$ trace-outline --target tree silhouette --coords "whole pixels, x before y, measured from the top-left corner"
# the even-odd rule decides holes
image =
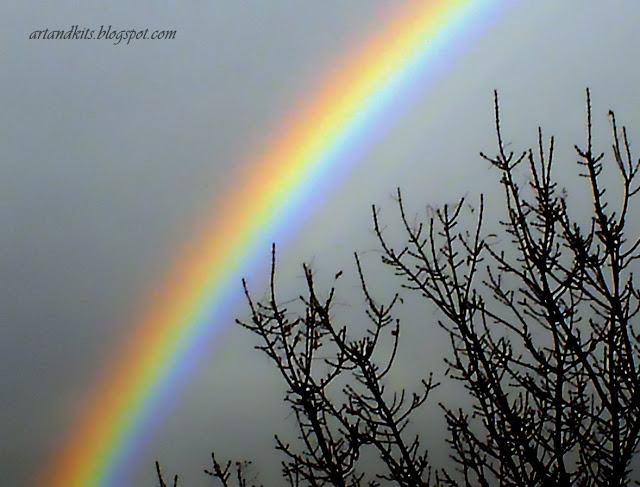
[[[397,294],[384,305],[373,300],[357,253],[355,259],[370,322],[366,336],[352,339],[346,327],[336,325],[332,313],[336,290],[332,287],[324,298],[316,289],[312,270],[305,265],[306,291],[297,301],[279,302],[275,288],[276,254],[273,248],[270,291],[266,300],[256,303],[244,284],[252,319],[238,323],[260,337],[260,348],[273,362],[288,386],[285,400],[297,419],[300,442],[293,446],[276,436],[276,448],[283,453],[282,472],[290,486],[375,486],[381,481],[406,486],[620,486],[630,484],[640,429],[640,338],[635,328],[640,299],[632,274],[640,253],[640,240],[629,232],[640,161],[633,161],[625,127],[619,129],[613,112],[609,112],[612,131],[611,161],[593,150],[590,94],[587,89],[587,141],[583,149],[575,145],[581,176],[591,198],[589,216],[576,217],[586,206],[560,189],[553,175],[554,138],[546,144],[539,128],[537,148],[517,155],[504,149],[497,91],[495,97],[496,156],[481,155],[500,176],[506,211],[497,234],[484,231],[485,205],[482,197],[476,209],[462,199],[456,204],[430,209],[423,223],[410,222],[400,190],[396,196],[406,244],[397,249],[390,244],[378,210],[373,207],[373,224],[384,261],[401,279],[403,288],[414,291],[438,308],[451,345],[445,379],[462,381],[470,397],[469,408],[440,404],[447,426],[452,465],[432,467],[420,437],[407,434],[406,426],[437,384],[428,374],[418,391],[388,391],[384,383],[397,355],[401,326],[394,313],[401,300]],[[381,472],[372,476],[370,467],[358,463],[364,448],[377,451]],[[212,455],[213,469],[206,472],[229,487],[231,462],[223,467]],[[249,485],[243,463],[236,463],[237,485]],[[620,185],[606,182],[602,171],[618,173]],[[523,169],[527,169],[527,181],[518,183]],[[466,228],[461,224],[469,217],[474,223]],[[297,304],[302,311],[289,310]]]

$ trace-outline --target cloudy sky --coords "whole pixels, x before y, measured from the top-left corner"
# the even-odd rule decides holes
[[[251,166],[251,158],[280,134],[281,127],[343,58],[382,28],[391,13],[411,2],[379,0],[130,1],[55,2],[5,0],[0,7],[1,116],[0,166],[0,484],[25,485],[52,454],[55,443],[71,429],[101,369],[118,361],[117,349],[131,334],[146,297],[180,264],[178,255],[217,216],[213,202],[238,182],[236,172]],[[456,53],[425,74],[424,87],[412,95],[409,109],[369,146],[348,175],[336,179],[332,191],[319,195],[308,218],[287,222],[286,233],[274,236],[282,245],[280,283],[284,297],[294,297],[301,285],[299,262],[312,261],[322,275],[330,276],[340,269],[353,276],[352,251],[365,251],[365,261],[382,276],[371,231],[370,204],[380,205],[390,220],[395,215],[391,195],[399,185],[412,205],[447,203],[466,193],[499,197],[499,186],[477,152],[494,150],[492,90],[500,91],[506,137],[519,150],[534,144],[538,125],[557,137],[559,171],[573,169],[572,145],[584,139],[584,88],[590,86],[602,150],[607,150],[607,110],[613,107],[635,141],[640,139],[638,48],[637,28],[640,8],[636,1],[539,0],[518,2],[504,1],[474,37],[461,33],[453,41]],[[169,415],[150,433],[145,446],[134,452],[122,475],[131,486],[155,485],[153,461],[160,458],[168,472],[180,472],[184,486],[208,486],[203,470],[209,465],[209,453],[255,459],[268,476],[279,468],[268,455],[274,433],[292,429],[281,403],[283,388],[264,357],[253,351],[254,338],[226,320],[206,356],[183,381]],[[115,45],[105,40],[29,40],[29,34],[39,29],[70,28],[73,24],[89,27],[176,29],[176,39]],[[411,383],[429,370],[442,370],[438,329],[424,333],[432,313],[412,308],[404,313],[409,336],[419,337],[406,350],[412,358],[397,376]],[[345,284],[341,300],[356,307],[363,302],[354,285]],[[243,316],[247,309],[230,301],[230,316]],[[391,278],[378,287],[381,298],[395,284]],[[260,278],[255,278],[255,293],[261,296]],[[256,257],[268,261],[268,247]]]

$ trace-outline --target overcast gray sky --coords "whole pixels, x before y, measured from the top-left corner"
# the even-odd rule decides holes
[[[407,2],[382,0],[156,1],[107,2],[62,0],[57,2],[5,0],[0,7],[0,118],[0,283],[0,484],[23,486],[50,454],[53,442],[73,426],[80,404],[105,362],[118,360],[113,351],[128,335],[146,294],[176,266],[178,251],[198,233],[204,219],[212,216],[212,201],[229,188],[233,170],[274,137],[283,121],[345,53],[384,25],[384,12]],[[353,274],[352,252],[376,248],[370,229],[370,204],[380,204],[392,220],[394,207],[390,196],[400,185],[411,205],[449,202],[469,191],[499,198],[499,186],[477,153],[494,151],[492,89],[500,90],[506,138],[521,150],[535,143],[537,125],[557,137],[559,171],[573,168],[572,145],[584,141],[584,87],[592,88],[595,121],[606,151],[608,108],[616,109],[620,121],[628,125],[632,142],[640,140],[638,37],[640,6],[636,1],[548,0],[505,2],[482,36],[473,39],[436,79],[429,79],[406,113],[379,138],[347,178],[338,179],[307,221],[291,222],[282,243],[280,282],[285,296],[301,286],[299,262],[311,260],[328,277],[340,269]],[[209,485],[202,469],[208,466],[210,451],[255,459],[267,473],[279,470],[263,460],[270,447],[283,417],[281,386],[262,356],[252,350],[253,337],[229,324],[183,388],[169,418],[155,429],[147,447],[136,452],[122,477],[133,486],[155,485],[153,461],[160,458],[168,472],[180,472],[185,487]],[[176,29],[175,40],[132,42],[129,46],[94,40],[28,40],[32,30],[70,27],[75,24],[90,27]],[[407,352],[412,358],[397,376],[411,382],[430,369],[441,370],[437,331],[423,333],[430,314],[411,308],[405,317],[412,342]],[[353,286],[345,285],[342,301],[358,305],[363,301]],[[376,254],[365,254],[372,267],[378,264]]]

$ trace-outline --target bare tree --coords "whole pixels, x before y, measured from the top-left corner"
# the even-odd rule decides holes
[[[484,200],[475,209],[462,198],[457,204],[429,209],[426,222],[412,224],[400,191],[396,195],[407,244],[395,249],[389,242],[377,209],[373,207],[373,223],[385,263],[393,268],[406,289],[417,292],[441,311],[440,325],[449,336],[451,347],[446,378],[463,382],[469,396],[469,409],[441,405],[447,423],[453,466],[432,467],[419,437],[408,437],[405,429],[411,417],[437,385],[428,374],[417,392],[387,391],[383,385],[398,351],[400,323],[394,316],[398,295],[382,306],[372,298],[357,254],[356,263],[371,325],[365,338],[349,339],[347,327],[337,327],[332,315],[335,287],[323,299],[315,288],[312,270],[305,265],[306,293],[295,302],[278,302],[275,287],[275,248],[273,252],[269,298],[256,304],[245,286],[252,320],[239,323],[260,337],[259,349],[270,357],[288,386],[286,401],[295,414],[301,441],[295,447],[276,438],[276,448],[284,453],[283,475],[291,486],[377,486],[379,480],[404,486],[620,486],[630,484],[640,434],[640,338],[636,329],[640,298],[633,279],[633,269],[640,256],[640,240],[629,232],[633,199],[639,191],[637,178],[640,161],[633,161],[625,127],[619,129],[613,112],[609,113],[612,129],[612,162],[606,166],[604,156],[593,151],[590,95],[587,90],[587,140],[584,149],[576,146],[582,178],[590,195],[591,207],[588,218],[573,217],[577,203],[559,188],[553,174],[554,138],[546,146],[539,128],[537,150],[526,150],[517,157],[504,149],[497,92],[495,98],[497,156],[480,155],[499,172],[507,213],[494,234],[483,228]],[[377,450],[384,471],[371,478],[357,464],[363,447]],[[228,485],[230,462],[224,470],[214,459],[212,475]],[[621,183],[606,189],[602,171],[617,171]],[[527,169],[527,183],[518,182],[517,172]],[[469,216],[476,222],[466,229],[461,222]],[[239,467],[237,485],[247,485]],[[288,310],[297,303],[301,311]],[[392,347],[379,346],[388,339]]]

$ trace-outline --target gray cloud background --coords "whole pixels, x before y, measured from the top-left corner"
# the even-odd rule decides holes
[[[233,170],[264,145],[345,50],[379,29],[390,3],[383,0],[164,2],[23,2],[8,0],[0,7],[0,117],[0,277],[0,483],[25,486],[58,437],[74,424],[78,409],[104,361],[114,361],[113,348],[128,336],[143,297],[176,265],[177,251],[193,238],[212,211],[211,202],[227,190]],[[416,212],[423,203],[441,203],[485,191],[499,203],[499,184],[476,153],[493,151],[492,89],[500,89],[506,138],[519,150],[534,144],[537,125],[557,136],[558,172],[574,170],[573,144],[584,141],[584,87],[591,87],[600,148],[608,149],[607,109],[616,108],[621,122],[629,125],[632,143],[640,141],[637,29],[640,7],[635,1],[543,1],[506,3],[485,35],[471,43],[434,84],[430,82],[409,111],[375,144],[349,177],[342,180],[307,222],[292,222],[280,260],[282,294],[295,296],[301,284],[299,262],[313,260],[325,282],[340,268],[353,275],[352,251],[376,248],[370,229],[370,204],[381,204],[389,221],[396,217],[390,196],[399,185]],[[281,404],[282,387],[264,357],[251,350],[255,339],[236,327],[228,326],[184,389],[170,417],[158,428],[146,449],[137,453],[126,479],[133,485],[155,485],[153,461],[160,458],[168,472],[179,472],[185,486],[208,485],[202,469],[208,466],[210,451],[255,459],[267,477],[280,469],[269,454],[275,432],[292,430]],[[431,311],[410,301],[403,313],[406,324],[406,363],[399,363],[398,382],[414,383],[429,370],[442,371],[442,341]],[[29,41],[29,32],[43,28],[68,28],[75,24],[90,27],[177,29],[174,41],[139,41],[116,46],[107,41]],[[342,284],[345,320],[357,312],[362,299],[352,279]],[[424,431],[440,445],[439,419],[432,415]],[[393,278],[375,282],[381,298],[392,290]],[[375,253],[366,253],[372,272],[384,277]],[[259,296],[263,290],[256,278],[254,288]],[[439,416],[437,408],[424,413]]]

